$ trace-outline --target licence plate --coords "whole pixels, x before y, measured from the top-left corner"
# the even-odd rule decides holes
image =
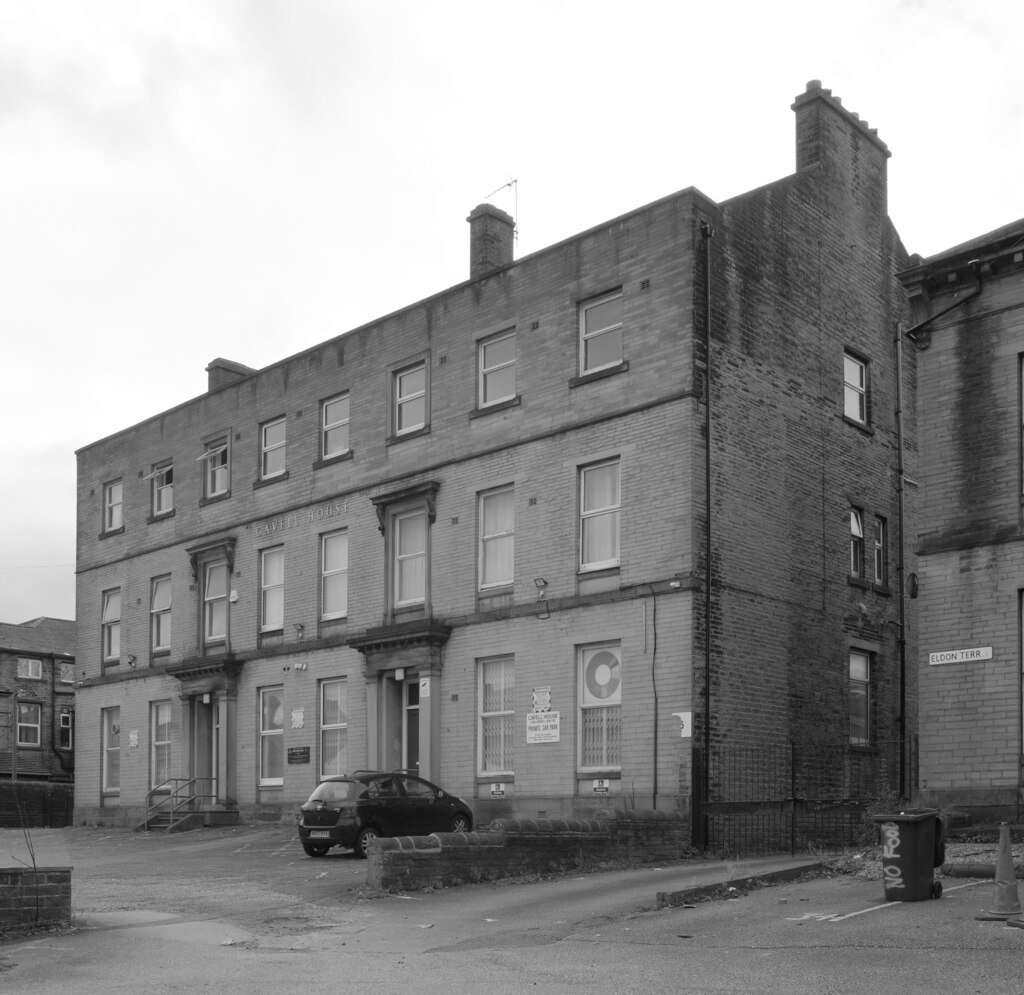
[[[310,838],[322,839],[326,839],[330,837],[330,832],[326,830],[310,830]]]

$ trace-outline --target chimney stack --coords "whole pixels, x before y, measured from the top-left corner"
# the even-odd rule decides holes
[[[476,279],[509,265],[513,262],[513,251],[514,219],[504,211],[489,204],[482,204],[475,207],[467,219],[471,226],[470,247],[470,279]]]
[[[215,358],[206,368],[208,375],[208,392],[213,393],[258,372],[256,370],[239,363],[222,358]]]

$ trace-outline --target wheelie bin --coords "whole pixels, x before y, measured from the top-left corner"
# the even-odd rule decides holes
[[[873,819],[879,826],[882,849],[881,860],[886,901],[916,901],[941,897],[942,883],[934,880],[934,869],[944,863],[945,847],[944,827],[937,811],[920,809],[873,815]]]

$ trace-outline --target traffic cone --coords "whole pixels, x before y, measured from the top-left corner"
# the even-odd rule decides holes
[[[1000,828],[1000,837],[995,868],[995,900],[993,909],[975,916],[976,920],[985,921],[1005,921],[1022,913],[1010,842],[1009,826],[1004,821]]]

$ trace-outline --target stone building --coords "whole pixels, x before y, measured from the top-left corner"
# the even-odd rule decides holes
[[[0,623],[0,780],[47,781],[71,782],[74,775],[75,661],[75,621],[40,617],[21,624]]]
[[[904,336],[917,355],[921,504],[917,555],[920,617],[921,802],[971,812],[978,818],[1020,819],[1022,735],[1022,592],[1024,588],[1024,478],[1022,437],[1024,329],[1024,219],[925,259],[916,256],[901,277],[911,297],[913,312]]]
[[[411,767],[471,801],[479,823],[500,815],[563,817],[609,806],[688,810],[696,794],[710,801],[727,750],[793,744],[842,750],[834,777],[848,780],[851,756],[880,757],[914,731],[916,698],[907,652],[900,537],[916,503],[898,484],[914,451],[912,364],[898,392],[894,329],[908,314],[897,274],[908,260],[886,212],[886,145],[815,80],[796,100],[796,172],[720,204],[690,187],[520,259],[513,259],[514,219],[488,204],[471,212],[469,280],[261,370],[215,359],[206,393],[78,452],[79,761],[76,819],[139,823],[155,790],[190,790],[209,818],[277,817],[294,809],[321,775],[358,768]]]

